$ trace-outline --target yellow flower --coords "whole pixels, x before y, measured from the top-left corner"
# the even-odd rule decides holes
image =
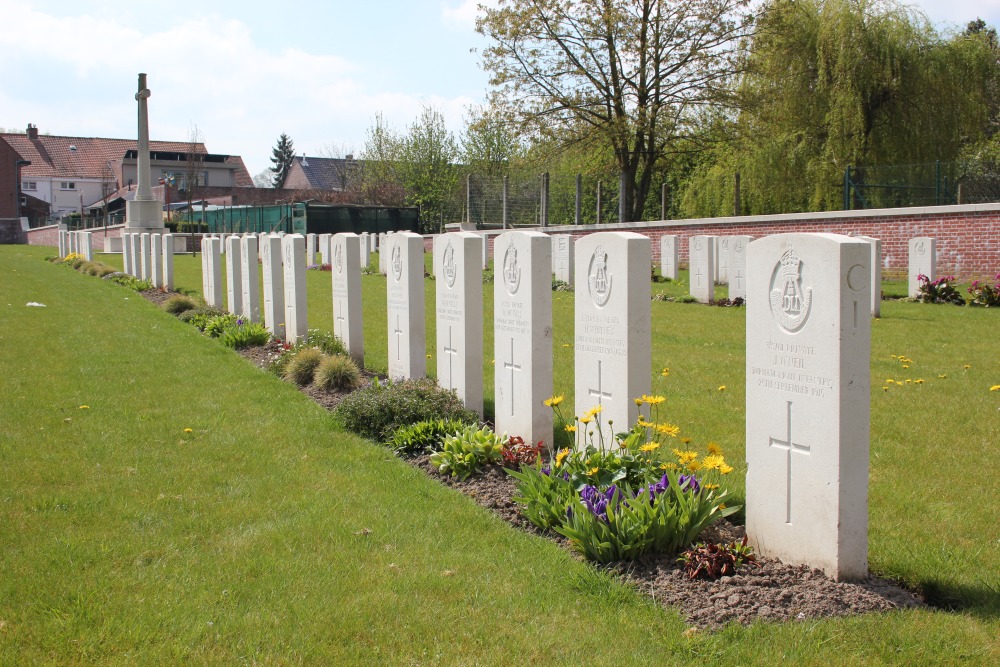
[[[595,416],[603,411],[603,405],[599,404],[593,408],[589,411],[590,414]]]
[[[82,405],[78,407],[82,410],[86,409],[89,409],[89,405]]]
[[[886,384],[893,384],[896,382],[892,379],[890,378],[886,380]]]
[[[696,472],[702,468],[702,464],[697,460],[693,460],[688,463],[686,467],[689,472]]]
[[[636,398],[635,397],[634,402],[637,406],[641,406],[643,403],[643,399],[641,398]]]
[[[991,392],[1000,391],[1000,384],[990,387],[990,390]]]
[[[588,476],[592,476],[597,475],[599,471],[599,467],[593,467],[587,471]]]
[[[892,359],[896,359],[897,357],[897,355],[892,354],[894,355],[890,355]]]
[[[639,448],[639,451],[644,452],[650,452],[654,451],[660,447],[659,443],[652,442],[648,442]]]
[[[702,485],[702,489],[703,488],[707,490],[715,490],[719,488],[719,484],[711,484],[707,483]]]
[[[724,464],[719,468],[719,472],[724,475],[731,473],[734,469],[733,467],[726,464]]]
[[[427,359],[431,359],[432,357],[432,355],[431,354],[427,354],[426,357]]]
[[[702,465],[708,470],[720,468],[724,465],[726,465],[723,455],[710,455],[702,458]]]
[[[726,389],[726,385],[720,385],[718,389],[718,391],[725,391]]]
[[[906,379],[905,382],[906,383],[908,384],[912,382],[912,380],[910,379]]]
[[[646,421],[642,415],[640,415],[635,425],[646,428],[655,426],[655,424],[651,422]]]
[[[690,443],[691,442],[691,438],[689,437],[683,437],[685,438],[681,438],[681,442],[686,445]]]
[[[565,459],[570,453],[570,448],[565,448],[556,453],[555,463],[556,467],[560,466]]]
[[[903,364],[902,367],[904,369],[909,369],[909,365],[905,364]]]
[[[883,391],[888,391],[889,387],[887,386],[883,386]]]
[[[495,365],[495,359],[494,359],[492,360],[491,361],[491,365]]]
[[[924,382],[924,380],[922,379],[916,379],[914,382],[917,384],[923,384]]]
[[[675,463],[669,462],[671,463],[665,463],[660,466],[660,469],[665,470],[672,470],[674,471],[679,469],[679,466]]]
[[[190,428],[184,428],[183,431],[185,433],[192,433],[194,429]]]
[[[715,455],[722,455],[722,449],[715,441],[710,441],[707,445],[707,449],[710,454]]]
[[[669,368],[665,367],[661,372],[661,377],[665,377],[669,376],[670,370]]]
[[[940,379],[946,379],[947,377],[947,375],[945,374],[941,374],[937,377]]]
[[[680,430],[679,426],[674,425],[667,423],[662,423],[655,426],[657,432],[661,434],[666,435],[673,437],[676,437]]]
[[[563,344],[561,345],[565,348],[567,348],[571,347],[571,344]]]
[[[566,425],[564,428],[566,432],[570,433],[574,433],[577,431],[577,427],[574,425]]]
[[[583,417],[579,419],[580,423],[587,424],[591,423],[593,421],[593,417],[589,414],[585,414],[584,417]]]
[[[970,364],[966,364],[962,367],[967,370],[971,368],[971,366]]]
[[[680,451],[676,449],[671,450],[675,456],[677,456],[678,460],[681,465],[686,465],[693,461],[697,460],[697,452],[693,451]]]
[[[544,404],[549,407],[554,407],[560,404],[564,399],[564,395],[554,395],[544,401]]]
[[[649,405],[657,405],[662,403],[666,400],[664,396],[658,395],[653,395],[655,396],[644,397]]]

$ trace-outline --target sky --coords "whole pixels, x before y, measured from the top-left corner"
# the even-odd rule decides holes
[[[359,153],[376,115],[381,113],[389,126],[403,132],[427,105],[442,111],[450,130],[459,135],[469,106],[484,103],[488,90],[488,76],[480,67],[478,52],[487,44],[475,31],[476,6],[485,0],[268,0],[178,0],[168,3],[108,0],[0,0],[0,128],[23,130],[31,122],[44,134],[125,138],[136,136],[136,92],[138,72],[148,74],[151,139],[187,142],[196,129],[210,152],[242,156],[252,176],[269,167],[271,151],[281,133],[290,135],[297,154]],[[978,16],[1000,28],[1000,0],[910,0],[938,26],[959,28]]]

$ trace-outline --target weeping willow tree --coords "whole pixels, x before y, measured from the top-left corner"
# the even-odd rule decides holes
[[[738,85],[739,112],[717,123],[715,131],[732,134],[733,139],[708,154],[687,182],[680,207],[687,216],[724,215],[733,213],[733,174],[742,175],[742,212],[755,214],[838,209],[842,204],[842,185],[845,168],[954,160],[964,144],[978,140],[987,126],[991,54],[984,41],[964,34],[945,39],[937,33],[922,13],[891,0],[772,0],[761,15],[756,36],[746,44],[744,73]]]

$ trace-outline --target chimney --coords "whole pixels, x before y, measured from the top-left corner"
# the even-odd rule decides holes
[[[37,126],[33,125],[34,124],[29,123],[27,127],[27,135],[28,139],[33,141],[38,139],[38,131]]]

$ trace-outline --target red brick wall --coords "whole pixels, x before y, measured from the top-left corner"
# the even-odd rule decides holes
[[[27,241],[28,245],[34,245],[58,247],[58,225],[52,225],[32,229],[27,232]],[[105,248],[105,237],[120,237],[123,229],[122,225],[115,226],[94,228],[90,230],[93,234],[92,239],[94,252],[103,252]]]
[[[890,272],[905,273],[908,267],[908,240],[914,237],[923,236],[937,238],[937,271],[939,276],[952,274],[963,280],[978,278],[993,278],[1000,270],[1000,204],[949,206],[923,208],[739,217],[581,226],[557,226],[539,230],[554,234],[568,233],[577,238],[599,231],[633,231],[652,238],[653,263],[658,264],[660,259],[659,237],[670,234],[677,235],[680,262],[686,265],[688,258],[688,238],[697,235],[748,235],[758,238],[773,234],[796,232],[820,232],[869,236],[881,239],[883,268]],[[490,256],[493,257],[493,240],[496,234],[490,231]]]

